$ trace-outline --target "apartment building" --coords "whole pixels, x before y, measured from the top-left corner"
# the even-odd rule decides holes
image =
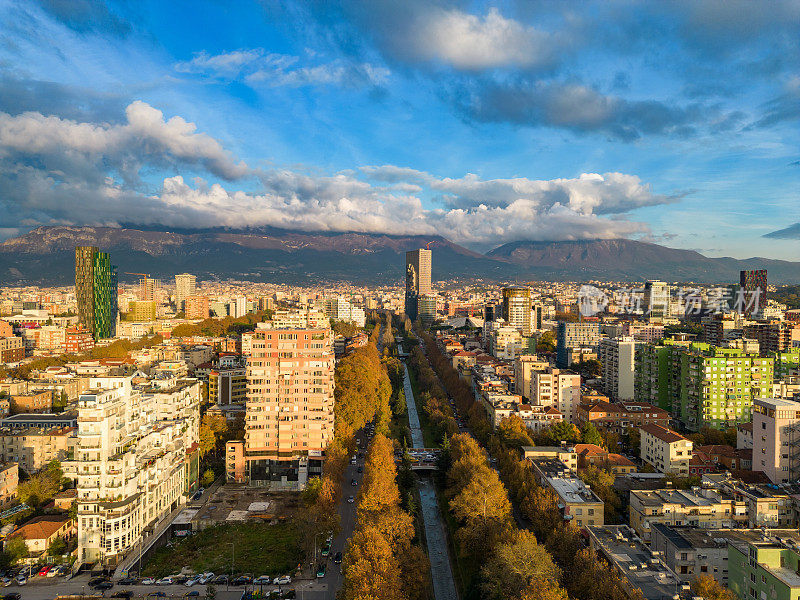
[[[186,319],[193,320],[202,320],[210,318],[210,302],[208,296],[190,295],[184,299],[184,312]]]
[[[25,394],[18,394],[10,396],[10,406],[11,412],[15,414],[24,413],[50,412],[52,405],[52,393],[49,389],[42,391],[32,391]]]
[[[768,599],[794,600],[800,595],[800,538],[796,531],[778,532],[764,531],[748,540],[731,541],[728,546],[728,586],[741,600]]]
[[[640,427],[640,456],[643,461],[649,464],[659,472],[664,473],[672,473],[685,476],[689,475],[689,463],[692,457],[693,442],[673,430],[653,424]]]
[[[655,490],[631,490],[629,501],[629,521],[631,526],[645,542],[650,542],[653,524],[659,523],[671,526],[686,525],[702,529],[721,529],[747,526],[748,520],[747,504],[742,500],[737,500],[732,496],[713,489],[697,487],[690,490],[663,489]]]
[[[752,470],[764,472],[773,483],[782,483],[795,480],[800,476],[800,402],[782,399],[763,399],[754,399],[752,430],[753,456]]]
[[[514,365],[514,391],[518,394],[522,395],[526,400],[530,401],[534,395],[533,387],[534,381],[534,373],[544,371],[550,366],[548,361],[543,359],[536,355],[522,355],[515,358]],[[456,365],[456,354],[453,359],[455,369]]]
[[[303,489],[309,474],[320,474],[325,450],[333,437],[334,415],[334,355],[330,328],[268,328],[269,324],[259,324],[253,340],[252,356],[247,365],[247,402],[244,452],[250,484],[282,489]]]
[[[70,456],[77,440],[75,427],[57,427],[47,428],[31,427],[23,429],[11,429],[4,426],[0,431],[0,461],[17,463],[27,474],[35,473],[54,460],[63,461]]]
[[[637,353],[637,371],[636,400],[657,403],[661,408],[668,408],[691,432],[706,426],[718,428],[727,427],[751,420],[752,402],[754,398],[769,398],[772,394],[773,370],[773,358],[761,358],[756,354],[736,348],[724,348],[702,343],[687,344],[665,340],[661,345],[644,349]]]
[[[25,342],[21,337],[11,336],[0,338],[0,364],[5,363],[15,363],[25,358]]]
[[[582,528],[592,526],[599,526],[604,524],[604,503],[579,477],[562,462],[555,458],[535,458],[530,460],[534,474],[541,485],[552,490],[559,497],[559,506],[564,520],[573,522],[577,527]]]
[[[581,385],[581,376],[571,371],[548,367],[543,371],[537,371],[533,373],[533,379],[531,391],[531,406],[552,407],[558,410],[569,423],[577,423],[577,411],[580,403]]]
[[[669,413],[654,405],[642,402],[627,402],[613,403],[609,402],[607,397],[599,396],[584,396],[577,410],[577,425],[582,426],[589,421],[599,430],[624,435],[631,429],[653,424],[665,427],[669,426]]]
[[[199,404],[193,393],[171,393],[168,388],[157,394],[135,388],[130,377],[93,377],[90,381],[90,388],[80,396],[78,403],[78,441],[72,466],[77,479],[78,529],[78,563],[99,562],[104,565],[115,565],[136,546],[144,532],[183,502],[187,493],[187,457],[196,451],[198,443]]]
[[[7,463],[0,465],[0,509],[4,510],[16,501],[17,495],[17,491],[19,480],[19,469],[17,463]]]
[[[528,460],[543,458],[551,458],[559,460],[568,469],[574,472],[578,471],[578,455],[575,447],[570,446],[566,445],[549,447],[543,446],[523,446],[521,449],[523,453],[523,459]]]
[[[247,369],[244,367],[237,367],[233,368],[224,368],[212,369],[208,374],[208,401],[213,404],[225,405],[234,404],[244,404],[247,399]]]
[[[591,348],[596,348],[600,340],[600,323],[576,323],[559,321],[557,328],[557,354],[556,363],[559,368],[567,368],[570,363],[570,358],[574,349]]]
[[[619,338],[606,338],[601,340],[598,346],[598,358],[602,367],[603,390],[614,400],[633,400],[634,394],[635,340],[629,336]]]

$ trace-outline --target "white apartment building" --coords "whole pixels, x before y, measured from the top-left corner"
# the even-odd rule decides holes
[[[532,406],[552,407],[558,410],[569,423],[577,423],[577,409],[580,404],[581,382],[581,376],[571,371],[558,369],[549,366],[543,371],[534,371],[530,399]]]
[[[640,458],[649,464],[659,472],[664,473],[672,473],[689,476],[689,465],[693,452],[693,442],[672,430],[655,424],[648,424],[640,428]]]
[[[187,298],[196,295],[196,275],[187,273],[175,275],[176,294],[175,295],[176,306],[179,311],[184,310],[184,304]]]
[[[73,463],[64,469],[74,472],[77,478],[78,528],[78,560],[82,563],[100,562],[105,565],[115,565],[135,547],[144,532],[182,503],[188,490],[187,472],[192,455],[196,457],[199,423],[199,385],[191,380],[166,389],[134,388],[131,377],[91,377],[88,390],[80,395],[78,403],[78,436]]]
[[[800,444],[800,402],[784,399],[762,399],[753,399],[752,445],[753,443],[752,470],[764,472],[773,484],[782,483],[797,479],[800,466],[793,458]]]
[[[523,355],[516,357],[514,364],[514,391],[530,401],[533,396],[534,373],[544,371],[550,366],[548,361],[540,358],[536,355]]]
[[[634,394],[635,340],[631,337],[601,339],[598,348],[598,358],[602,366],[602,375],[604,391],[612,400],[633,400]]]

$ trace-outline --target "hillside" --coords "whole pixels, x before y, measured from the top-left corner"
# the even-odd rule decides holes
[[[625,239],[547,242],[511,242],[482,255],[439,236],[400,236],[380,234],[287,231],[271,228],[244,230],[164,230],[133,228],[42,226],[24,235],[0,243],[0,284],[71,284],[74,276],[74,246],[95,245],[110,252],[123,282],[136,280],[124,272],[144,272],[163,279],[187,270],[201,277],[297,283],[338,280],[357,283],[398,284],[404,279],[404,251],[429,245],[434,252],[433,279],[480,278],[497,281],[534,279],[587,281],[592,279],[634,281],[656,278],[668,281],[736,283],[740,269],[768,268],[771,283],[796,283],[800,281],[800,263],[758,258],[739,260],[731,258],[709,258],[693,251],[669,248],[655,244]]]

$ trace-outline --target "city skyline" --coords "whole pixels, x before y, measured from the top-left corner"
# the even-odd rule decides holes
[[[674,4],[586,4],[579,12],[572,5],[417,3],[267,4],[237,3],[235,7],[99,3],[2,3],[0,107],[0,238],[11,237],[41,224],[163,224],[169,227],[268,225],[290,229],[430,234],[444,231],[456,242],[481,251],[508,241],[629,237],[718,256],[800,259],[796,236],[798,159],[795,143],[800,89],[797,76],[800,11],[794,2],[776,2],[765,12],[754,3],[700,1]],[[193,35],[213,27],[214,37]]]

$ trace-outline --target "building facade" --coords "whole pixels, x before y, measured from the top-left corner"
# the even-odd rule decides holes
[[[112,338],[116,335],[117,310],[117,291],[118,283],[116,267],[111,265],[110,255],[93,246],[76,246],[75,251],[75,285],[79,322],[93,334],[94,340]]]
[[[406,252],[406,276],[405,299],[405,314],[414,322],[419,316],[418,300],[421,295],[431,293],[432,251],[427,249],[419,249]]]
[[[598,358],[602,367],[603,390],[614,400],[633,400],[635,395],[634,384],[635,358],[635,343],[632,337],[624,338],[610,338],[601,340],[598,347]]]

